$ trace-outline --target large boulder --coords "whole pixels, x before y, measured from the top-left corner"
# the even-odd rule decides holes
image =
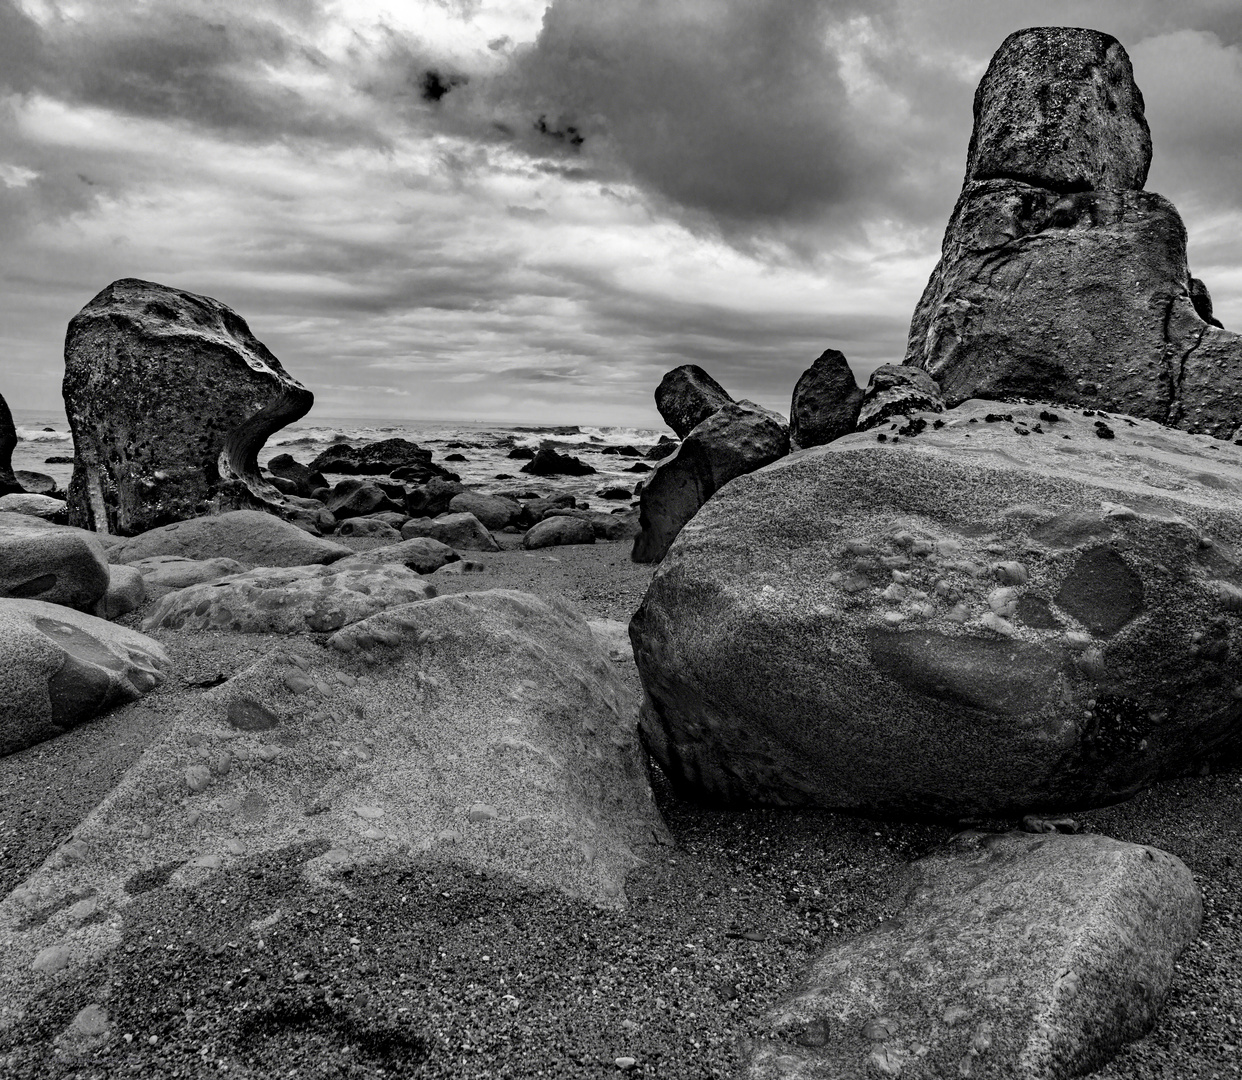
[[[1141,421],[1061,409],[970,402],[950,412],[921,416],[922,433],[881,443],[873,432],[850,435],[736,480],[716,495],[672,545],[630,627],[647,697],[643,737],[676,788],[695,797],[727,803],[801,804],[942,817],[1095,806],[1115,801],[1242,745],[1242,683],[1234,670],[1242,645],[1242,448]]]
[[[430,537],[456,550],[493,551],[500,550],[499,544],[479,519],[467,512],[442,514],[434,519],[412,518],[403,525],[401,532],[402,539],[407,540],[421,536]]]
[[[550,447],[541,447],[532,459],[520,468],[520,472],[533,475],[548,476],[561,475],[574,476],[595,474],[597,470],[574,456],[561,454]]]
[[[858,386],[844,354],[833,348],[824,351],[798,379],[793,392],[790,417],[790,439],[792,448],[799,449],[822,445],[853,431],[863,401],[863,389]]]
[[[412,516],[435,517],[448,511],[453,498],[467,490],[459,481],[434,477],[424,484],[407,489],[405,497],[405,510]]]
[[[435,597],[437,591],[417,573],[395,562],[339,569],[335,566],[262,567],[167,594],[155,605],[142,626],[147,632],[157,629],[192,630],[214,629],[246,633],[329,633],[386,609]]]
[[[449,564],[460,560],[460,556],[448,545],[429,536],[415,536],[397,542],[352,555],[333,564],[334,568],[342,570],[374,566],[390,563],[404,566],[420,574],[430,574]]]
[[[109,582],[107,589],[93,607],[93,614],[103,619],[114,620],[141,607],[147,598],[146,582],[140,570],[134,567],[122,564],[110,564],[108,568]]]
[[[15,513],[42,518],[52,522],[68,524],[67,504],[64,500],[46,495],[24,492],[0,496],[0,513]]]
[[[18,440],[11,412],[4,398],[0,394],[0,497],[24,491],[21,485],[17,480],[11,464],[12,456]]]
[[[915,862],[905,882],[906,902],[895,918],[877,928],[834,943],[813,964],[803,989],[768,1013],[768,1033],[746,1072],[750,1080],[807,1080],[825,1077],[853,1080],[896,1075],[923,1080],[946,1077],[1053,1080],[1093,1073],[1122,1047],[1150,1030],[1173,977],[1175,961],[1198,931],[1203,906],[1192,874],[1178,858],[1156,849],[1096,835],[1079,836],[966,833],[944,851]]]
[[[172,589],[180,589],[193,585],[210,582],[245,571],[248,567],[236,560],[221,557],[202,559],[193,559],[182,556],[160,555],[133,560],[127,564],[139,572],[148,586]]]
[[[163,682],[169,661],[162,647],[143,635],[81,612],[36,600],[0,599],[0,653],[5,661],[0,670],[0,757],[60,734],[121,703],[135,700]]]
[[[784,419],[774,412],[746,403],[730,403],[717,410],[688,434],[673,455],[660,463],[640,491],[640,529],[631,552],[633,561],[643,563],[659,562],[684,526],[714,494],[730,481],[776,460],[789,453],[789,429]]]
[[[171,524],[122,541],[111,548],[109,556],[112,562],[130,563],[161,555],[174,555],[197,560],[220,558],[234,559],[255,566],[296,566],[330,563],[351,553],[350,549],[311,535],[294,525],[261,511],[238,510]]]
[[[452,512],[457,513],[465,512],[473,514],[477,518],[490,530],[498,530],[517,523],[522,515],[522,506],[515,500],[500,496],[471,491],[465,491],[451,498],[448,509]]]
[[[523,537],[522,546],[527,550],[553,546],[584,544],[593,544],[595,540],[595,533],[590,522],[573,517],[556,515],[546,517],[528,530]]]
[[[88,531],[53,525],[35,517],[4,512],[0,517],[0,597],[32,599],[88,610],[106,593],[109,584],[108,558],[99,540]]]
[[[365,516],[399,509],[397,505],[380,486],[372,482],[350,478],[340,481],[332,490],[330,497],[325,502],[325,508],[338,520]]]
[[[666,373],[655,391],[656,406],[665,422],[675,431],[679,439],[684,439],[692,430],[725,405],[733,403],[733,399],[702,367],[688,363]]]
[[[313,401],[313,394],[290,376],[235,311],[215,299],[136,279],[121,279],[101,291],[70,322],[66,338],[63,394],[75,444],[75,464],[68,494],[71,524],[128,536],[203,513],[215,499],[225,506],[247,501],[279,507],[287,505],[285,497],[260,475],[256,455],[270,434],[305,415]]]
[[[297,495],[310,498],[315,490],[328,486],[322,474],[299,462],[286,452],[272,457],[267,465],[268,472],[273,476],[293,484]]]
[[[950,406],[972,397],[1007,399],[1022,397],[1119,411],[1227,439],[1242,423],[1242,338],[1215,325],[1206,288],[1188,271],[1185,228],[1175,206],[1159,195],[1142,190],[1151,151],[1141,100],[1124,51],[1114,39],[1089,29],[1038,28],[1019,31],[1006,40],[979,86],[966,181],[946,229],[941,256],[913,316],[904,363],[932,374]]]
[[[552,508],[539,520],[546,520],[556,517],[567,517],[576,518],[589,524],[593,531],[596,540],[615,542],[636,537],[639,531],[639,509],[630,507],[618,513],[572,508]]]
[[[345,442],[333,444],[316,457],[309,465],[310,470],[321,473],[383,475],[422,483],[435,477],[456,479],[455,474],[432,462],[432,452],[402,438],[391,438],[356,448]]]

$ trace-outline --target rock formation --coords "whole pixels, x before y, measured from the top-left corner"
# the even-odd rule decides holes
[[[11,412],[2,395],[0,395],[0,496],[16,493],[21,493],[23,489],[16,479],[11,463],[12,455],[18,441],[15,427]]]
[[[111,549],[110,558],[116,562],[131,563],[157,556],[178,556],[194,559],[235,559],[253,566],[298,566],[330,563],[351,554],[350,549],[311,535],[294,525],[263,512],[250,510],[238,510],[167,525],[119,542]]]
[[[314,396],[287,373],[236,312],[215,299],[135,279],[122,279],[106,287],[71,320],[66,337],[63,394],[75,444],[75,466],[69,490],[71,523],[105,532],[134,535],[159,525],[200,515],[215,501],[226,508],[246,504],[280,507],[288,502],[259,472],[256,455],[270,434],[307,414]]]
[[[443,513],[435,518],[412,518],[403,525],[400,534],[403,540],[424,536],[437,540],[456,550],[499,551],[499,545],[486,527],[470,512]]]
[[[882,365],[871,374],[868,385],[863,394],[854,430],[863,431],[877,426],[892,416],[907,415],[928,410],[938,412],[943,409],[944,403],[935,380],[919,369],[905,366]]]
[[[89,611],[105,594],[109,586],[108,558],[98,539],[88,531],[49,524],[38,518],[12,513],[0,514],[0,597],[31,599]]]
[[[834,349],[828,349],[820,355],[798,380],[793,391],[790,416],[790,439],[792,449],[802,449],[825,444],[853,431],[863,399],[863,389],[858,386],[844,354]]]
[[[732,481],[706,504],[667,555],[630,627],[647,699],[642,726],[647,745],[676,788],[696,798],[729,803],[795,804],[947,817],[1100,806],[1242,746],[1242,687],[1234,660],[1242,650],[1242,448],[1142,421],[1047,407],[972,401],[952,411],[893,421],[888,431],[858,432]]]
[[[330,446],[315,458],[308,467],[312,472],[346,474],[385,475],[421,483],[436,477],[457,480],[457,475],[432,462],[432,452],[402,438],[391,438],[357,448],[343,442]]]
[[[561,454],[549,447],[542,447],[536,453],[533,458],[520,468],[521,473],[544,476],[561,475],[577,476],[594,474],[597,470],[574,456]]]
[[[655,392],[656,405],[663,419],[676,433],[679,439],[684,439],[689,432],[725,405],[734,402],[729,394],[703,369],[697,365],[687,364],[674,369],[665,374]]]
[[[1163,197],[1143,190],[1151,157],[1151,141],[1129,59],[1118,41],[1098,31],[1067,28],[1033,28],[1015,32],[999,48],[977,90],[965,182],[943,238],[942,256],[914,313],[904,363],[926,370],[938,381],[949,406],[975,396],[1002,400],[1020,397],[1121,411],[1186,430],[1227,438],[1242,424],[1242,338],[1218,327],[1205,286],[1189,275],[1185,228],[1175,208]]]

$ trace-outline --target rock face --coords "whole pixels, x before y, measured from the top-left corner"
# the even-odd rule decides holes
[[[631,552],[633,561],[643,563],[660,562],[683,527],[716,492],[729,481],[775,461],[789,452],[789,428],[782,417],[761,407],[742,403],[731,403],[721,407],[685,436],[677,451],[658,465],[640,492],[640,529]]]
[[[801,449],[825,444],[853,431],[863,401],[863,391],[857,384],[844,354],[834,349],[828,349],[820,355],[800,377],[794,388],[790,416],[790,440],[792,449]]]
[[[313,536],[293,525],[264,512],[248,510],[240,510],[171,524],[122,541],[111,548],[110,557],[113,562],[130,563],[162,555],[172,555],[199,560],[221,558],[234,559],[256,566],[296,566],[330,563],[351,553],[350,549]]]
[[[691,363],[674,369],[665,374],[655,392],[656,406],[662,417],[681,440],[692,430],[725,405],[733,403],[733,398],[702,368]]]
[[[397,563],[381,563],[369,566],[356,566],[339,570],[334,567],[263,567],[173,592],[159,600],[142,626],[146,632],[161,628],[179,630],[229,630],[237,632],[285,634],[303,632],[329,633],[390,608],[435,597],[437,591],[414,571]]]
[[[1186,260],[1186,229],[1171,202],[1142,188],[1152,152],[1141,100],[1124,49],[1106,34],[1066,28],[1038,28],[1016,32],[1002,45],[978,88],[966,179],[945,233],[941,257],[913,317],[904,364],[924,369],[937,380],[949,406],[972,397],[1037,399],[1121,411],[1183,429],[1229,438],[1242,422],[1242,339],[1213,323],[1206,287],[1191,277]]]
[[[260,475],[256,455],[270,434],[307,414],[314,396],[288,374],[237,313],[215,299],[135,279],[122,279],[106,287],[71,320],[66,337],[63,394],[75,444],[75,466],[69,489],[71,524],[128,536],[203,513],[213,500],[283,506],[286,498]]]
[[[34,600],[0,599],[0,654],[6,659],[0,670],[0,757],[60,734],[121,703],[135,700],[162,682],[169,661],[161,646],[143,635],[69,608]]]
[[[766,1018],[773,1037],[751,1061],[750,1080],[901,1076],[919,1080],[955,1076],[1009,1080],[1058,1080],[1095,1071],[1123,1045],[1150,1030],[1170,983],[1176,959],[1198,930],[1203,906],[1191,873],[1181,861],[1166,852],[1105,837],[975,833],[962,836],[946,852],[922,859],[911,868],[907,904],[892,922],[834,945],[814,963],[805,987]]]
[[[87,610],[103,597],[109,586],[108,559],[100,542],[91,534],[81,530],[47,524],[39,519],[9,514],[0,523],[0,597],[36,599],[49,603]]]
[[[561,454],[548,447],[541,447],[528,463],[520,468],[520,472],[533,475],[549,476],[556,475],[593,475],[597,470],[574,456]]]
[[[937,385],[933,379],[920,369],[893,365],[882,365],[873,372],[863,394],[856,420],[856,430],[861,431],[876,427],[893,416],[908,415],[924,411],[942,411],[944,404]]]
[[[1142,422],[1065,410],[971,402],[942,415],[925,414],[921,434],[879,444],[874,433],[855,433],[732,482],[708,503],[671,548],[630,627],[645,690],[643,737],[675,786],[693,797],[728,803],[804,804],[945,817],[1094,806],[1117,800],[1242,744],[1242,687],[1234,663],[1242,647],[1242,448]]]
[[[11,412],[4,398],[0,394],[0,497],[24,491],[15,476],[11,463],[12,455],[18,441],[15,427]]]

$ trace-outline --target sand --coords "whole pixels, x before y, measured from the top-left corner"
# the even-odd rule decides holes
[[[630,875],[631,907],[619,912],[410,855],[359,868],[335,891],[314,890],[300,874],[301,864],[322,852],[295,848],[235,864],[193,891],[150,888],[127,909],[123,945],[96,964],[54,978],[25,1021],[0,1037],[0,1073],[15,1076],[227,1076],[606,1077],[635,1060],[627,1075],[685,1078],[739,1076],[767,1011],[833,937],[867,928],[893,912],[901,868],[949,838],[951,825],[884,822],[822,812],[714,811],[676,802],[658,773],[655,792],[677,846]],[[1183,956],[1160,1022],[1099,1075],[1110,1077],[1237,1077],[1242,1048],[1242,768],[1167,783],[1121,806],[1078,816],[1084,828],[1166,849],[1186,861],[1204,892],[1205,918],[1199,939]],[[285,638],[207,633],[168,635],[175,676],[148,697],[55,740],[0,760],[0,884],[7,893],[35,869],[115,783],[186,697],[251,663]],[[468,555],[488,565],[484,573],[433,579],[442,593],[506,586],[566,600],[591,618],[626,620],[640,600],[653,568],[630,564],[625,543]],[[80,1013],[77,1037],[61,1036]]]

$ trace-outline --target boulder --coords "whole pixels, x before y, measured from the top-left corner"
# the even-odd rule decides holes
[[[862,405],[864,391],[857,384],[844,354],[833,348],[824,351],[798,379],[793,392],[790,417],[790,439],[792,448],[797,449],[822,445],[853,431]]]
[[[420,536],[426,536],[439,541],[456,550],[495,551],[500,550],[499,545],[484,525],[472,514],[463,512],[443,514],[434,519],[412,518],[402,527],[401,536],[406,540]]]
[[[516,460],[532,460],[535,455],[535,450],[528,447],[515,447],[508,452],[507,457]]]
[[[17,513],[41,518],[63,524],[68,523],[67,505],[64,500],[42,494],[26,493],[11,493],[0,497],[0,512]]]
[[[591,523],[575,517],[557,515],[547,517],[531,527],[525,534],[522,541],[523,549],[534,549],[553,546],[576,544],[593,544],[595,540],[595,533]]]
[[[92,612],[99,618],[114,620],[141,607],[147,598],[146,583],[140,570],[131,566],[118,564],[108,566],[109,584],[104,594],[96,603]]]
[[[328,486],[322,474],[299,462],[286,452],[271,458],[267,465],[268,472],[295,485],[295,494],[309,498],[316,489]]]
[[[338,569],[334,566],[261,567],[209,583],[187,587],[167,595],[157,602],[143,624],[143,630],[226,630],[244,633],[328,633],[389,608],[424,600],[436,595],[436,590],[415,572],[397,563],[379,563]]]
[[[576,505],[576,498],[571,494],[560,494],[542,498],[538,497],[531,499],[524,504],[525,517],[533,523],[541,520],[553,511],[559,509],[574,509]]]
[[[350,549],[313,536],[296,526],[263,511],[239,510],[171,524],[122,541],[110,550],[112,562],[130,563],[160,555],[176,555],[194,559],[230,558],[256,566],[298,566],[330,563],[351,553]]]
[[[358,517],[348,519],[340,523],[336,530],[336,535],[358,538],[365,538],[394,543],[401,539],[399,530],[389,523],[374,517]],[[402,517],[402,523],[406,518]]]
[[[596,494],[599,498],[612,501],[627,501],[631,499],[633,494],[630,488],[624,487],[608,487],[597,491]]]
[[[38,472],[18,469],[14,472],[17,481],[25,492],[32,494],[57,498],[63,498],[64,493],[60,491],[54,478],[50,475]]]
[[[15,425],[9,408],[4,398],[0,394],[0,498],[9,494],[22,492],[23,488],[17,480],[11,464],[12,454],[18,442]]]
[[[632,560],[641,563],[660,562],[683,527],[720,488],[735,478],[767,465],[789,453],[789,429],[783,418],[767,409],[735,402],[719,409],[686,436],[673,456],[661,462],[646,481],[640,494],[640,530],[633,545]]]
[[[598,470],[573,456],[561,454],[549,447],[541,447],[531,460],[521,467],[520,472],[533,475],[549,476],[558,475],[576,476],[593,474]]]
[[[637,473],[646,473],[652,471],[652,467],[642,462],[637,462],[625,470],[626,472]]]
[[[835,942],[813,963],[803,988],[767,1014],[767,1033],[745,1074],[752,1080],[863,1079],[881,1075],[1051,1080],[1094,1073],[1125,1044],[1150,1030],[1171,982],[1177,958],[1197,934],[1203,909],[1198,889],[1187,866],[1166,852],[1097,835],[1076,836],[966,833],[941,852],[914,863],[905,882],[906,902],[895,918],[877,928]]]
[[[121,703],[135,700],[163,682],[169,661],[162,647],[143,635],[70,608],[36,600],[0,599],[0,653],[6,660],[0,667],[0,757],[60,734]]]
[[[522,507],[517,501],[496,495],[488,495],[471,491],[466,491],[454,496],[450,501],[448,509],[455,513],[467,512],[472,514],[477,518],[490,530],[499,530],[516,523],[522,515]]]
[[[400,479],[424,482],[434,477],[455,478],[454,474],[432,463],[432,452],[402,438],[391,438],[356,448],[346,442],[333,444],[316,457],[309,465],[310,470],[322,473],[379,475],[384,474]]]
[[[121,279],[101,291],[69,323],[65,346],[64,400],[74,438],[75,462],[68,498],[71,524],[129,536],[203,513],[214,500],[228,506],[247,501],[281,508],[287,499],[260,475],[256,455],[269,435],[308,412],[314,396],[288,374],[237,313],[215,299],[135,279]]]
[[[617,455],[627,457],[636,458],[643,455],[636,447],[627,444],[625,445],[611,445],[605,446],[600,449],[600,453],[604,455]]]
[[[352,555],[332,565],[339,570],[352,569],[390,563],[402,565],[420,574],[430,574],[453,562],[460,561],[460,556],[449,546],[428,536],[418,536]]]
[[[668,436],[662,435],[655,445],[650,448],[643,456],[648,460],[661,460],[667,457],[678,448],[679,441],[669,438]]]
[[[1242,747],[1242,685],[1233,666],[1242,644],[1242,448],[1143,421],[1039,406],[971,402],[942,415],[926,414],[920,434],[881,444],[873,433],[855,433],[740,478],[715,495],[670,549],[630,627],[648,702],[644,708],[643,737],[676,789],[697,798],[726,803],[798,804],[946,818],[1090,807],[1110,803]]]
[[[245,571],[249,567],[236,560],[222,557],[203,559],[195,559],[178,556],[160,555],[130,561],[128,565],[139,572],[148,586],[175,589],[216,581],[222,578]]]
[[[660,415],[681,440],[692,430],[725,405],[734,402],[727,392],[701,367],[687,363],[666,373],[655,391],[655,402]]]
[[[338,521],[349,518],[367,516],[375,513],[398,510],[397,505],[390,499],[387,493],[376,484],[368,481],[355,479],[345,479],[336,484],[324,506]]]
[[[1125,49],[1105,34],[1063,27],[1019,30],[1002,45],[979,86],[966,180],[945,232],[941,257],[914,314],[904,363],[932,374],[951,406],[973,397],[1008,400],[1020,397],[1123,412],[1187,430],[1229,438],[1242,423],[1242,338],[1218,327],[1204,286],[1190,275],[1186,254],[1186,230],[1175,206],[1158,194],[1142,191],[1152,148]]]
[[[907,416],[926,411],[940,412],[945,405],[935,381],[922,370],[909,366],[883,365],[873,372],[863,395],[855,426],[858,431],[871,429],[896,416]]]
[[[433,478],[425,484],[407,490],[405,498],[405,509],[411,516],[434,517],[447,512],[452,499],[467,490],[459,481]]]
[[[639,512],[637,508],[627,508],[620,512],[608,513],[600,511],[571,508],[557,508],[549,511],[542,520],[547,520],[553,517],[566,516],[587,522],[591,527],[597,540],[614,542],[635,537],[639,531]]]
[[[0,597],[35,599],[48,603],[88,610],[106,593],[109,584],[108,558],[99,540],[92,534],[83,530],[53,525],[35,517],[6,513],[0,521]]]

